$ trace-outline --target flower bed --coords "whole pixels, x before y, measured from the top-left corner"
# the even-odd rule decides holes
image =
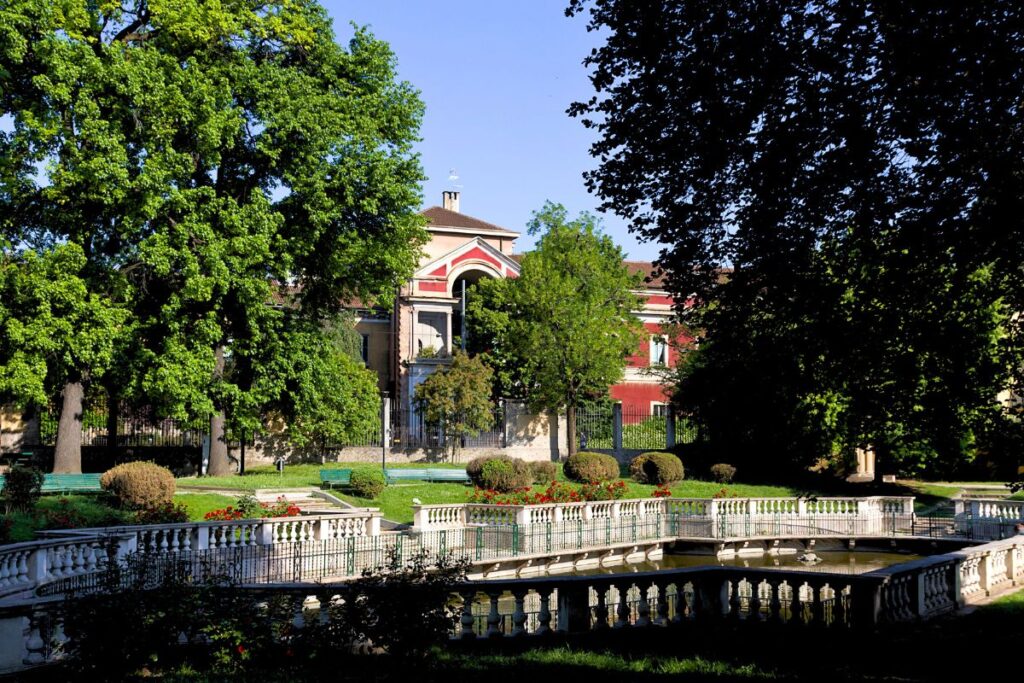
[[[559,482],[551,482],[543,491],[532,487],[523,487],[508,493],[500,493],[495,490],[475,488],[473,492],[468,494],[470,503],[479,503],[497,505],[527,505],[612,500],[622,499],[626,493],[627,485],[623,480],[612,482],[592,482],[576,486]]]
[[[278,498],[274,503],[260,503],[256,501],[255,496],[241,496],[235,506],[229,506],[211,511],[205,514],[204,519],[208,521],[233,521],[243,519],[291,517],[298,516],[301,512],[299,507],[287,501],[283,496]]]

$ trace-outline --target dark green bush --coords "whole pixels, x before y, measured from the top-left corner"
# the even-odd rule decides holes
[[[646,452],[638,455],[630,462],[630,471],[633,478],[640,483],[657,485],[668,484],[680,481],[684,478],[684,469],[682,463],[678,457],[670,453],[664,452]]]
[[[171,504],[175,490],[175,480],[170,470],[150,462],[135,461],[118,465],[103,474],[100,481],[102,488],[115,496],[124,508],[133,509],[140,509]]]
[[[533,473],[528,464],[521,460],[509,458],[495,458],[486,462],[483,466],[480,477],[482,488],[503,493],[507,493],[522,488],[529,487],[533,482]]]
[[[533,483],[538,484],[548,484],[557,480],[558,467],[556,463],[549,461],[535,461],[529,463],[533,478]]]
[[[724,463],[718,463],[711,466],[710,471],[711,475],[716,482],[723,483],[729,483],[733,481],[737,470],[734,466]]]
[[[356,470],[351,473],[350,484],[352,490],[355,495],[363,498],[374,499],[378,497],[385,487],[385,481],[383,475],[379,472],[375,470]]]
[[[41,490],[45,475],[38,469],[30,466],[14,465],[5,475],[2,493],[7,515],[16,512],[29,512],[33,511],[41,495]]]
[[[466,466],[466,471],[472,482],[476,487],[485,488],[482,478],[482,470],[484,465],[491,460],[508,460],[512,459],[505,455],[492,453],[477,457],[469,461]]]
[[[600,482],[618,478],[620,473],[619,463],[614,457],[604,454],[588,452],[579,452],[569,457],[563,465],[563,472],[568,479],[581,483]]]

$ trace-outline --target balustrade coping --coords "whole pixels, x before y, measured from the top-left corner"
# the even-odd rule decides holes
[[[72,529],[54,529],[35,531],[37,535],[46,538],[62,536],[94,536],[106,533],[132,532],[142,530],[169,530],[202,527],[222,527],[226,525],[242,525],[256,523],[285,524],[303,521],[318,521],[342,518],[363,518],[382,517],[383,513],[378,509],[361,509],[357,510],[344,510],[323,514],[302,515],[290,517],[259,517],[225,521],[202,521],[159,524],[127,525],[108,527],[91,527]],[[0,554],[12,546],[0,546]]]
[[[610,500],[542,503],[536,504],[505,504],[468,502],[462,503],[414,505],[412,510],[458,509],[472,507],[492,509],[533,509],[559,507],[579,507],[597,504],[648,502],[712,503],[717,502],[787,502],[810,501],[819,502],[848,501],[853,502],[886,500],[913,501],[915,496],[879,496],[857,497],[828,497],[802,496],[795,497],[698,498],[694,497],[633,498]]]
[[[999,540],[986,542],[967,548],[930,556],[873,570],[864,574],[878,576],[891,577],[918,570],[950,563],[957,563],[978,557],[982,557],[993,552],[1019,546],[1024,547],[1024,535]]]

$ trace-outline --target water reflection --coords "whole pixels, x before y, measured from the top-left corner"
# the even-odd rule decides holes
[[[823,562],[809,566],[797,560],[798,554],[752,556],[721,559],[709,554],[665,554],[661,560],[590,569],[582,569],[570,572],[560,572],[556,575],[591,575],[629,573],[702,566],[720,566],[779,569],[846,574],[861,574],[900,563],[919,559],[923,556],[907,552],[857,551],[815,551]]]

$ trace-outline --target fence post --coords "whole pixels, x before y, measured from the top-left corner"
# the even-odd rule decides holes
[[[508,418],[507,413],[508,409],[507,402],[503,397],[498,400],[498,409],[500,410],[501,418],[501,437],[499,445],[500,448],[508,448]]]
[[[622,456],[623,446],[623,430],[622,407],[622,403],[616,403],[612,406],[613,436],[613,449],[616,456]]]
[[[391,423],[392,419],[391,401],[391,397],[385,393],[382,397],[382,423],[381,427],[382,449],[383,452],[390,452],[392,444],[391,439],[392,427]]]
[[[676,445],[675,422],[675,415],[673,407],[670,404],[667,409],[666,414],[666,449],[671,450]]]

